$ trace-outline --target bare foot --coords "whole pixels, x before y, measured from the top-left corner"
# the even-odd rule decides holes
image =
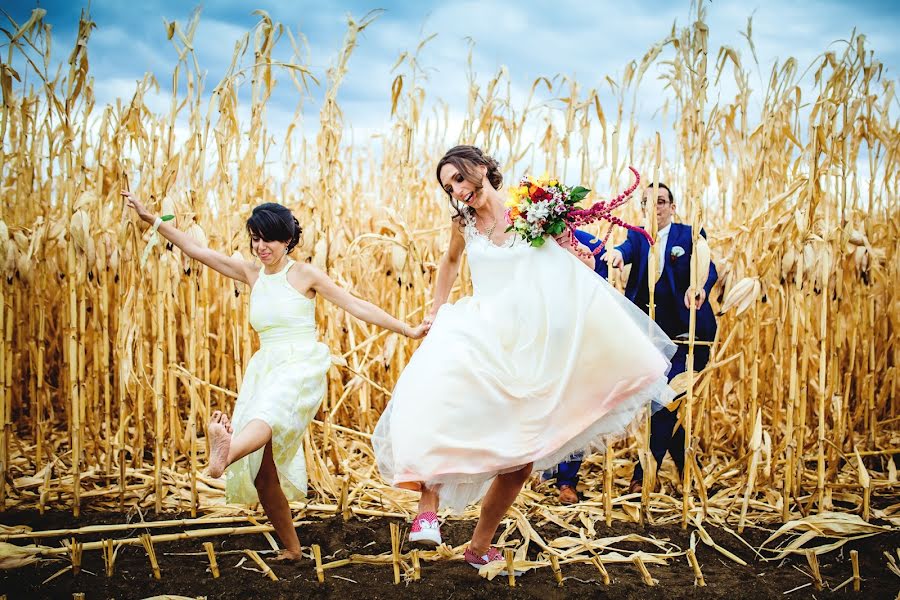
[[[210,438],[210,457],[207,469],[207,473],[210,477],[217,478],[221,476],[227,466],[228,453],[230,446],[231,436],[226,426],[223,421],[227,422],[227,418],[219,411],[214,411],[207,428],[207,434]]]
[[[276,556],[269,559],[268,560],[272,562],[293,562],[301,560],[303,556],[301,551],[281,550]]]
[[[222,423],[225,427],[228,433],[229,434],[233,434],[233,427],[231,422],[227,415],[226,416],[223,412],[222,417]]]

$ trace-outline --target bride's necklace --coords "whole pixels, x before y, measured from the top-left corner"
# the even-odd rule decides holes
[[[497,223],[497,218],[495,213],[494,218],[492,224],[487,228],[484,234],[486,238],[490,239],[491,238]]]

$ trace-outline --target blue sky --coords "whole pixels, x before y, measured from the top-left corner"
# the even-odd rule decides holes
[[[390,70],[401,51],[413,50],[421,37],[436,33],[421,55],[428,72],[427,94],[430,100],[442,99],[457,117],[465,111],[468,88],[465,68],[470,39],[474,40],[473,65],[483,85],[504,65],[509,71],[514,93],[525,94],[537,76],[574,75],[584,87],[606,88],[605,75],[618,78],[629,60],[639,60],[651,45],[665,37],[675,22],[680,27],[693,20],[689,1],[620,2],[569,0],[402,2],[290,2],[226,0],[204,3],[194,47],[202,70],[207,71],[207,94],[221,78],[231,58],[235,41],[260,20],[251,10],[262,8],[276,21],[305,36],[309,44],[309,63],[322,84],[305,103],[305,114],[314,119],[324,87],[326,71],[343,41],[348,13],[359,19],[372,8],[386,9],[361,36],[338,100],[355,138],[385,130],[390,117],[390,85],[395,75]],[[746,28],[747,17],[753,14],[753,33],[764,80],[776,58],[797,57],[802,70],[837,39],[847,39],[854,27],[867,34],[868,43],[886,67],[885,76],[896,79],[900,64],[900,38],[895,31],[900,19],[900,2],[812,0],[803,2],[718,0],[706,3],[712,53],[723,43],[741,50],[745,66],[751,64],[750,52],[738,32]],[[152,109],[167,112],[171,75],[178,57],[165,35],[163,19],[185,23],[196,5],[181,0],[91,1],[91,18],[97,25],[88,47],[98,105],[132,96],[136,82],[148,71],[154,73],[162,88],[158,97],[149,101]],[[82,4],[71,0],[42,0],[39,5],[49,11],[45,21],[53,25],[53,46],[57,59],[64,59],[71,50]],[[301,98],[284,75],[269,106],[269,124],[274,133],[287,124]],[[663,103],[655,96],[665,93],[651,70],[646,78],[641,103],[654,110]],[[20,24],[37,4],[23,0],[6,1],[3,8]],[[733,89],[727,83],[710,91],[727,97]],[[279,55],[288,59],[290,45],[284,38]],[[750,84],[759,92],[762,83],[756,74]],[[647,133],[654,123],[643,123],[642,132]]]

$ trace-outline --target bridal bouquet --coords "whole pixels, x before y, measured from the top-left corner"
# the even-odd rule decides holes
[[[507,232],[513,231],[534,247],[541,247],[548,235],[558,239],[567,238],[573,247],[578,248],[574,233],[577,227],[596,221],[605,220],[611,224],[602,241],[592,253],[596,255],[603,250],[615,224],[640,233],[653,245],[653,240],[644,229],[628,224],[612,214],[612,210],[624,204],[639,185],[640,175],[633,167],[629,167],[635,177],[634,184],[612,200],[596,202],[585,210],[577,206],[591,190],[581,186],[570,187],[560,183],[557,179],[546,176],[538,178],[526,176],[510,190],[510,198],[506,203]]]
[[[510,198],[507,202],[506,221],[509,226],[506,231],[513,231],[532,245],[536,247],[542,246],[547,235],[555,237],[564,233],[567,229],[566,216],[587,194],[590,190],[581,186],[571,188],[562,184],[556,179],[552,179],[546,176],[536,178],[526,175],[510,192]]]

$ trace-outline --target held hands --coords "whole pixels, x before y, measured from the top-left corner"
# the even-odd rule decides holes
[[[696,309],[698,309],[702,306],[706,299],[706,293],[703,288],[699,289],[695,295],[690,287],[685,294],[684,299],[684,303],[686,308],[690,309],[691,305],[691,298],[694,297],[694,304]]]
[[[426,336],[431,325],[430,321],[424,321],[416,326],[406,325],[405,335],[412,339],[420,339]]]
[[[129,191],[122,190],[121,194],[126,200],[126,206],[136,211],[139,218],[145,221],[152,221],[153,219],[152,215],[148,212],[142,203]]]
[[[427,335],[434,321],[436,315],[435,313],[431,313],[423,319],[422,323],[414,327],[407,325],[407,330],[406,335],[412,339],[421,339]]]

